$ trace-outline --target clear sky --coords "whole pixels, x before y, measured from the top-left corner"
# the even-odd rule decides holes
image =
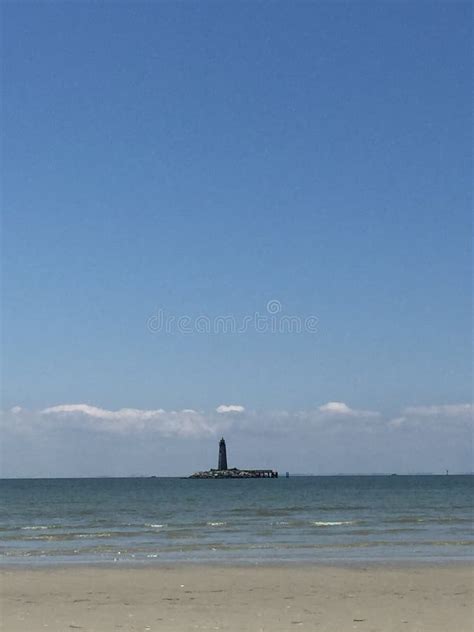
[[[472,10],[470,3],[270,3],[8,2],[2,5],[3,232],[3,470],[4,475],[185,474],[189,469],[214,465],[219,434],[225,431],[232,465],[264,465],[306,472],[472,470],[471,389],[471,82]],[[298,320],[298,332],[279,326],[284,315]],[[224,332],[216,323],[228,317],[234,325]],[[264,328],[256,324],[255,313],[265,316]]]

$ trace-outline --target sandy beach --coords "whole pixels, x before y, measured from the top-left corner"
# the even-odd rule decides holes
[[[315,565],[299,566],[233,567],[176,565],[171,567],[123,568],[75,567],[40,569],[10,569],[1,571],[1,630],[7,632],[63,632],[81,630],[90,632],[131,631],[179,632],[201,630],[219,630],[233,632],[274,632],[295,630],[383,632],[407,631],[428,632],[468,632],[473,630],[473,567],[466,565],[324,567]]]

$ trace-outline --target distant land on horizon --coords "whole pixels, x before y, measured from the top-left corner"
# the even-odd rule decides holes
[[[186,475],[166,476],[133,474],[135,475],[101,475],[79,476],[70,477],[66,476],[46,477],[0,477],[1,481],[10,480],[70,480],[125,479],[186,479],[190,477]],[[414,476],[447,476],[445,472],[424,472],[402,473],[393,472],[379,473],[332,473],[322,474],[300,473],[293,473],[289,472],[289,478],[316,477],[322,478],[333,477],[388,477],[395,476],[399,477]],[[474,476],[474,472],[460,472],[454,471],[449,473],[448,476]],[[279,478],[285,479],[286,477],[284,472]]]

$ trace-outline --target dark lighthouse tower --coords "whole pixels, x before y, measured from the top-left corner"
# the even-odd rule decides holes
[[[227,465],[226,444],[224,438],[221,438],[219,445],[218,469],[219,470],[226,470],[228,469]]]

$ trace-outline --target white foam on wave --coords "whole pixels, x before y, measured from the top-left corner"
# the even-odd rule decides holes
[[[220,522],[216,521],[218,522],[207,522],[207,526],[214,526],[212,527],[225,526],[226,524],[226,522]]]
[[[86,538],[86,539],[103,538],[112,537],[112,533],[108,532],[101,532],[99,533],[78,534],[77,534],[76,538]]]
[[[148,523],[144,525],[151,528],[162,528],[166,525],[160,524],[158,524]]]
[[[45,530],[49,528],[48,526],[40,525],[37,525],[33,526],[29,526],[21,527],[22,530]]]
[[[313,526],[324,527],[335,526],[348,525],[353,524],[353,521],[312,521],[311,524],[315,525]]]

